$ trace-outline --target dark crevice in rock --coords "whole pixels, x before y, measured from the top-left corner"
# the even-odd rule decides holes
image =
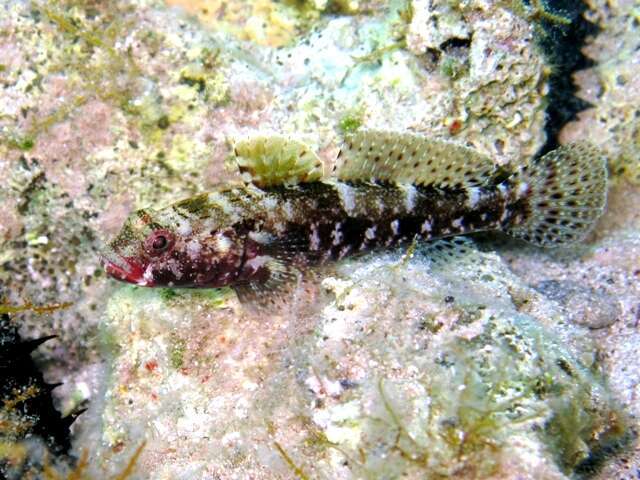
[[[471,44],[471,38],[457,38],[453,37],[455,38],[450,38],[445,41],[441,43],[440,48],[441,51],[447,51],[453,49],[465,48],[469,48]]]
[[[59,458],[60,456],[68,458],[70,447],[70,425],[78,415],[62,417],[54,405],[51,393],[59,384],[46,384],[41,372],[31,356],[32,352],[45,342],[51,340],[53,335],[32,340],[24,340],[20,337],[17,328],[8,315],[0,313],[0,421],[0,442],[17,443],[35,438],[41,438],[50,453]],[[0,459],[0,479],[4,475],[14,478],[18,475],[39,470],[38,464],[43,460],[28,457],[20,472],[8,471],[8,464]]]
[[[572,78],[574,72],[588,68],[594,64],[592,60],[585,56],[581,51],[587,39],[596,35],[599,31],[599,27],[585,19],[583,14],[589,7],[581,0],[549,0],[543,5],[549,13],[571,20],[569,25],[543,18],[538,19],[540,30],[537,40],[552,68],[549,83],[548,105],[546,111],[547,116],[545,128],[547,139],[539,154],[543,154],[558,147],[558,135],[565,124],[577,118],[576,114],[592,105],[575,95],[577,88]]]

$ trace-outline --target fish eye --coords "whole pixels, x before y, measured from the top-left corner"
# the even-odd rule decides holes
[[[159,236],[156,236],[152,243],[152,246],[153,250],[158,251],[162,251],[168,245],[168,241],[166,237],[162,235],[157,235]]]
[[[151,233],[146,239],[144,243],[145,250],[152,255],[157,255],[165,252],[171,248],[174,242],[174,237],[172,233],[166,230],[158,230]]]

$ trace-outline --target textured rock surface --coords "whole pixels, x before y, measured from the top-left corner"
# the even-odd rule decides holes
[[[594,107],[579,114],[579,120],[566,126],[561,138],[566,142],[580,138],[585,130],[591,132],[591,140],[605,150],[611,157],[612,170],[623,175],[627,179],[640,185],[640,106],[638,66],[640,59],[640,39],[637,31],[640,20],[637,1],[625,0],[612,3],[593,0],[588,2],[590,6],[589,16],[603,31],[583,50],[596,63],[595,67],[576,73],[575,78],[579,88],[579,96],[592,104]]]
[[[638,399],[640,392],[637,352],[640,311],[638,284],[640,276],[640,263],[638,259],[638,233],[640,229],[640,217],[637,206],[640,200],[640,104],[639,88],[640,42],[638,34],[640,15],[637,1],[603,2],[588,1],[590,7],[589,16],[600,28],[600,33],[583,50],[596,63],[592,68],[579,72],[575,76],[581,97],[592,103],[593,107],[581,113],[577,121],[567,125],[560,136],[563,141],[572,141],[589,132],[590,139],[609,154],[611,170],[618,185],[611,193],[609,201],[609,213],[601,223],[600,235],[609,237],[594,262],[576,269],[583,272],[584,282],[609,292],[622,305],[622,316],[612,327],[596,335],[601,347],[607,370],[611,376],[611,385],[633,413],[637,431]],[[600,479],[637,477],[640,466],[640,445],[636,441],[629,452],[616,460],[599,474]]]

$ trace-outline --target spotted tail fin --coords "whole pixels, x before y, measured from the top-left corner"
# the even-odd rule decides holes
[[[508,180],[511,190],[513,214],[504,229],[510,234],[540,246],[554,246],[578,241],[584,238],[602,212],[606,201],[607,187],[607,172],[605,158],[597,148],[589,144],[574,144],[561,147],[526,165]]]

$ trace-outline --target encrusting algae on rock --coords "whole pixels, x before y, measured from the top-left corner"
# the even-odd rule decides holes
[[[243,186],[225,184],[212,193],[204,193],[158,210],[139,210],[131,215],[119,236],[111,242],[105,256],[105,269],[112,277],[142,286],[215,287],[232,286],[241,297],[263,300],[277,295],[281,287],[295,281],[307,267],[355,254],[408,243],[417,238],[429,240],[482,231],[500,230],[538,245],[552,246],[580,240],[601,214],[606,198],[607,175],[604,157],[588,144],[575,144],[559,148],[509,174],[499,171],[491,159],[469,148],[415,134],[370,130],[361,130],[346,136],[334,177],[322,178],[322,161],[302,143],[280,137],[254,137],[239,142],[235,148],[236,162],[247,183]]]

